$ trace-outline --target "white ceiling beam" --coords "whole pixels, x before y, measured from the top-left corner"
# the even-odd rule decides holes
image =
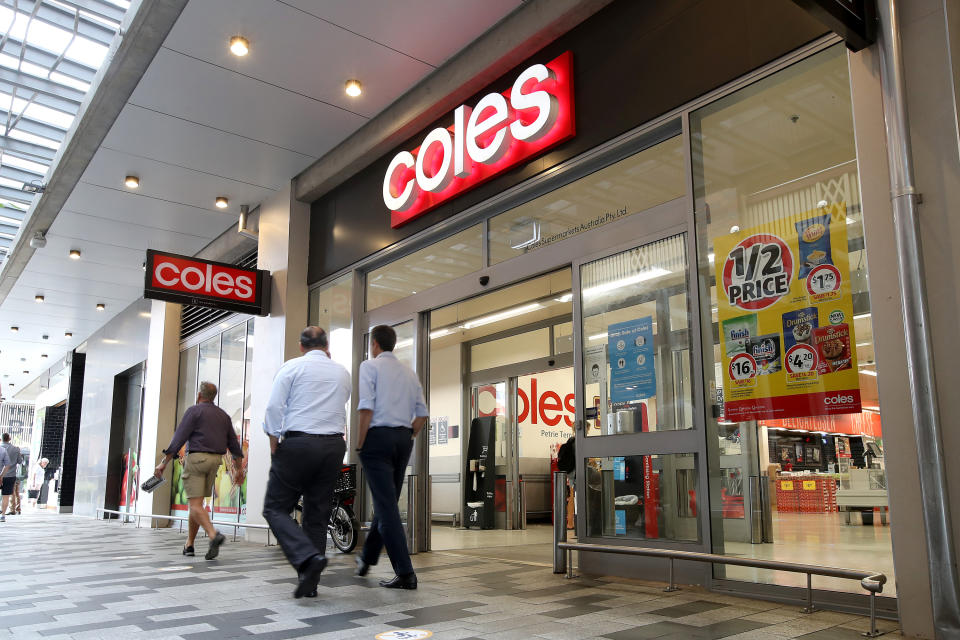
[[[21,71],[0,67],[0,82],[24,88],[30,92],[34,92],[63,101],[69,106],[60,110],[74,114],[84,98],[83,92],[50,80],[38,77]]]
[[[87,39],[109,47],[115,35],[114,30],[81,14],[79,20],[75,22],[76,14],[58,6],[42,2],[42,0],[17,0],[17,10],[21,13],[27,15],[34,11],[35,4],[39,3],[34,19],[60,28],[72,33],[76,24],[77,33]],[[14,2],[10,0],[5,0],[1,3],[9,9],[14,9]]]
[[[57,60],[58,56],[16,39],[11,34],[7,34],[6,41],[3,46],[2,53],[19,58],[22,50],[24,61],[49,69]],[[84,64],[63,58],[57,66],[56,71],[86,83],[91,83],[96,74],[96,70]]]
[[[53,160],[56,155],[57,151],[53,149],[32,143],[19,140],[2,135],[0,135],[0,150],[23,159],[41,163],[48,164]]]

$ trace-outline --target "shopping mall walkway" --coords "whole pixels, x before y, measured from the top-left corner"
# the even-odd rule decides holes
[[[516,561],[502,562],[443,552],[414,556],[421,586],[418,591],[393,591],[377,587],[377,580],[388,574],[385,561],[365,579],[353,577],[353,557],[335,554],[321,581],[318,599],[293,600],[294,579],[278,548],[238,542],[226,544],[218,561],[180,556],[183,536],[175,530],[152,530],[77,517],[33,514],[9,518],[0,527],[0,548],[3,554],[0,585],[0,638],[117,638],[132,634],[138,638],[331,638],[372,638],[384,632],[415,628],[432,631],[434,638],[451,639],[606,638],[616,640],[647,638],[768,638],[857,639],[868,623],[862,617],[826,612],[801,617],[796,607],[729,597],[688,589],[672,594],[662,593],[660,585],[613,579],[566,581],[543,566]],[[883,629],[896,628],[892,623],[880,621]]]

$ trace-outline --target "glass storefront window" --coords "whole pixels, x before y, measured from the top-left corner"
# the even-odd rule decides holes
[[[198,376],[198,384],[207,381],[213,383],[219,387],[220,383],[220,334],[203,342],[199,345]]]
[[[695,454],[661,454],[611,457],[594,457],[585,459],[586,482],[587,530],[589,536],[647,540],[695,541],[699,540],[698,529],[697,460]]]
[[[678,136],[648,148],[634,155],[490,219],[488,237],[491,264],[496,264],[582,232],[596,228],[613,221],[683,196],[685,172],[682,139]]]
[[[517,362],[537,359],[551,355],[549,340],[550,334],[549,328],[543,328],[489,341],[471,345],[470,363],[472,371],[478,371],[506,365]]]
[[[198,356],[199,348],[195,346],[180,352],[178,392],[177,419],[178,425],[187,408],[195,403],[198,385],[197,374]]]
[[[693,428],[693,417],[690,378],[690,334],[685,235],[678,235],[584,265],[581,272],[585,397],[588,408],[586,434],[591,436]]]
[[[366,278],[366,309],[371,310],[482,269],[482,233],[480,224],[468,229],[436,242],[425,248],[369,272]]]
[[[230,417],[239,440],[243,441],[243,416],[246,344],[247,332],[246,322],[225,330],[221,337],[220,381],[217,403]],[[226,465],[221,464],[215,483],[213,507],[214,514],[224,514],[234,519],[240,512],[241,487],[235,484]]]
[[[885,483],[871,483],[869,473],[882,473],[880,458],[882,446],[866,262],[847,53],[839,44],[690,114],[694,185],[700,254],[701,291],[709,291],[712,332],[705,331],[704,370],[710,421],[708,443],[717,452],[718,467],[710,470],[711,491],[716,495],[712,546],[716,552],[830,565],[850,564],[852,550],[864,554],[855,560],[893,575],[889,528],[878,527],[866,539],[846,523],[838,508],[853,510],[888,504]],[[794,584],[791,577],[763,571],[716,566],[717,577]],[[862,476],[861,495],[836,480]],[[758,541],[754,522],[767,521],[772,528]],[[770,501],[751,499],[763,486],[769,490]],[[825,588],[856,589],[842,581],[824,583]]]

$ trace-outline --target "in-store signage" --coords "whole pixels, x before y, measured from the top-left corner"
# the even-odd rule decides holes
[[[269,275],[266,271],[242,268],[232,265],[152,250],[148,250],[146,258],[144,296],[146,298],[220,309],[256,315],[268,315],[268,306]]]
[[[427,134],[417,149],[397,153],[388,166],[383,182],[383,201],[391,213],[391,227],[398,228],[441,204],[477,186],[495,176],[570,138],[575,134],[572,69],[572,52],[566,52],[549,63],[531,65],[519,74],[510,88],[501,93],[489,93],[472,105],[461,105],[455,109],[451,126],[435,128]]]

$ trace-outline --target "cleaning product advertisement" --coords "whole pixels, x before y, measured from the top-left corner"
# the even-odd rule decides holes
[[[856,358],[846,225],[846,205],[838,203],[717,238],[714,242],[724,396],[724,419],[735,421],[856,413],[862,411]]]

